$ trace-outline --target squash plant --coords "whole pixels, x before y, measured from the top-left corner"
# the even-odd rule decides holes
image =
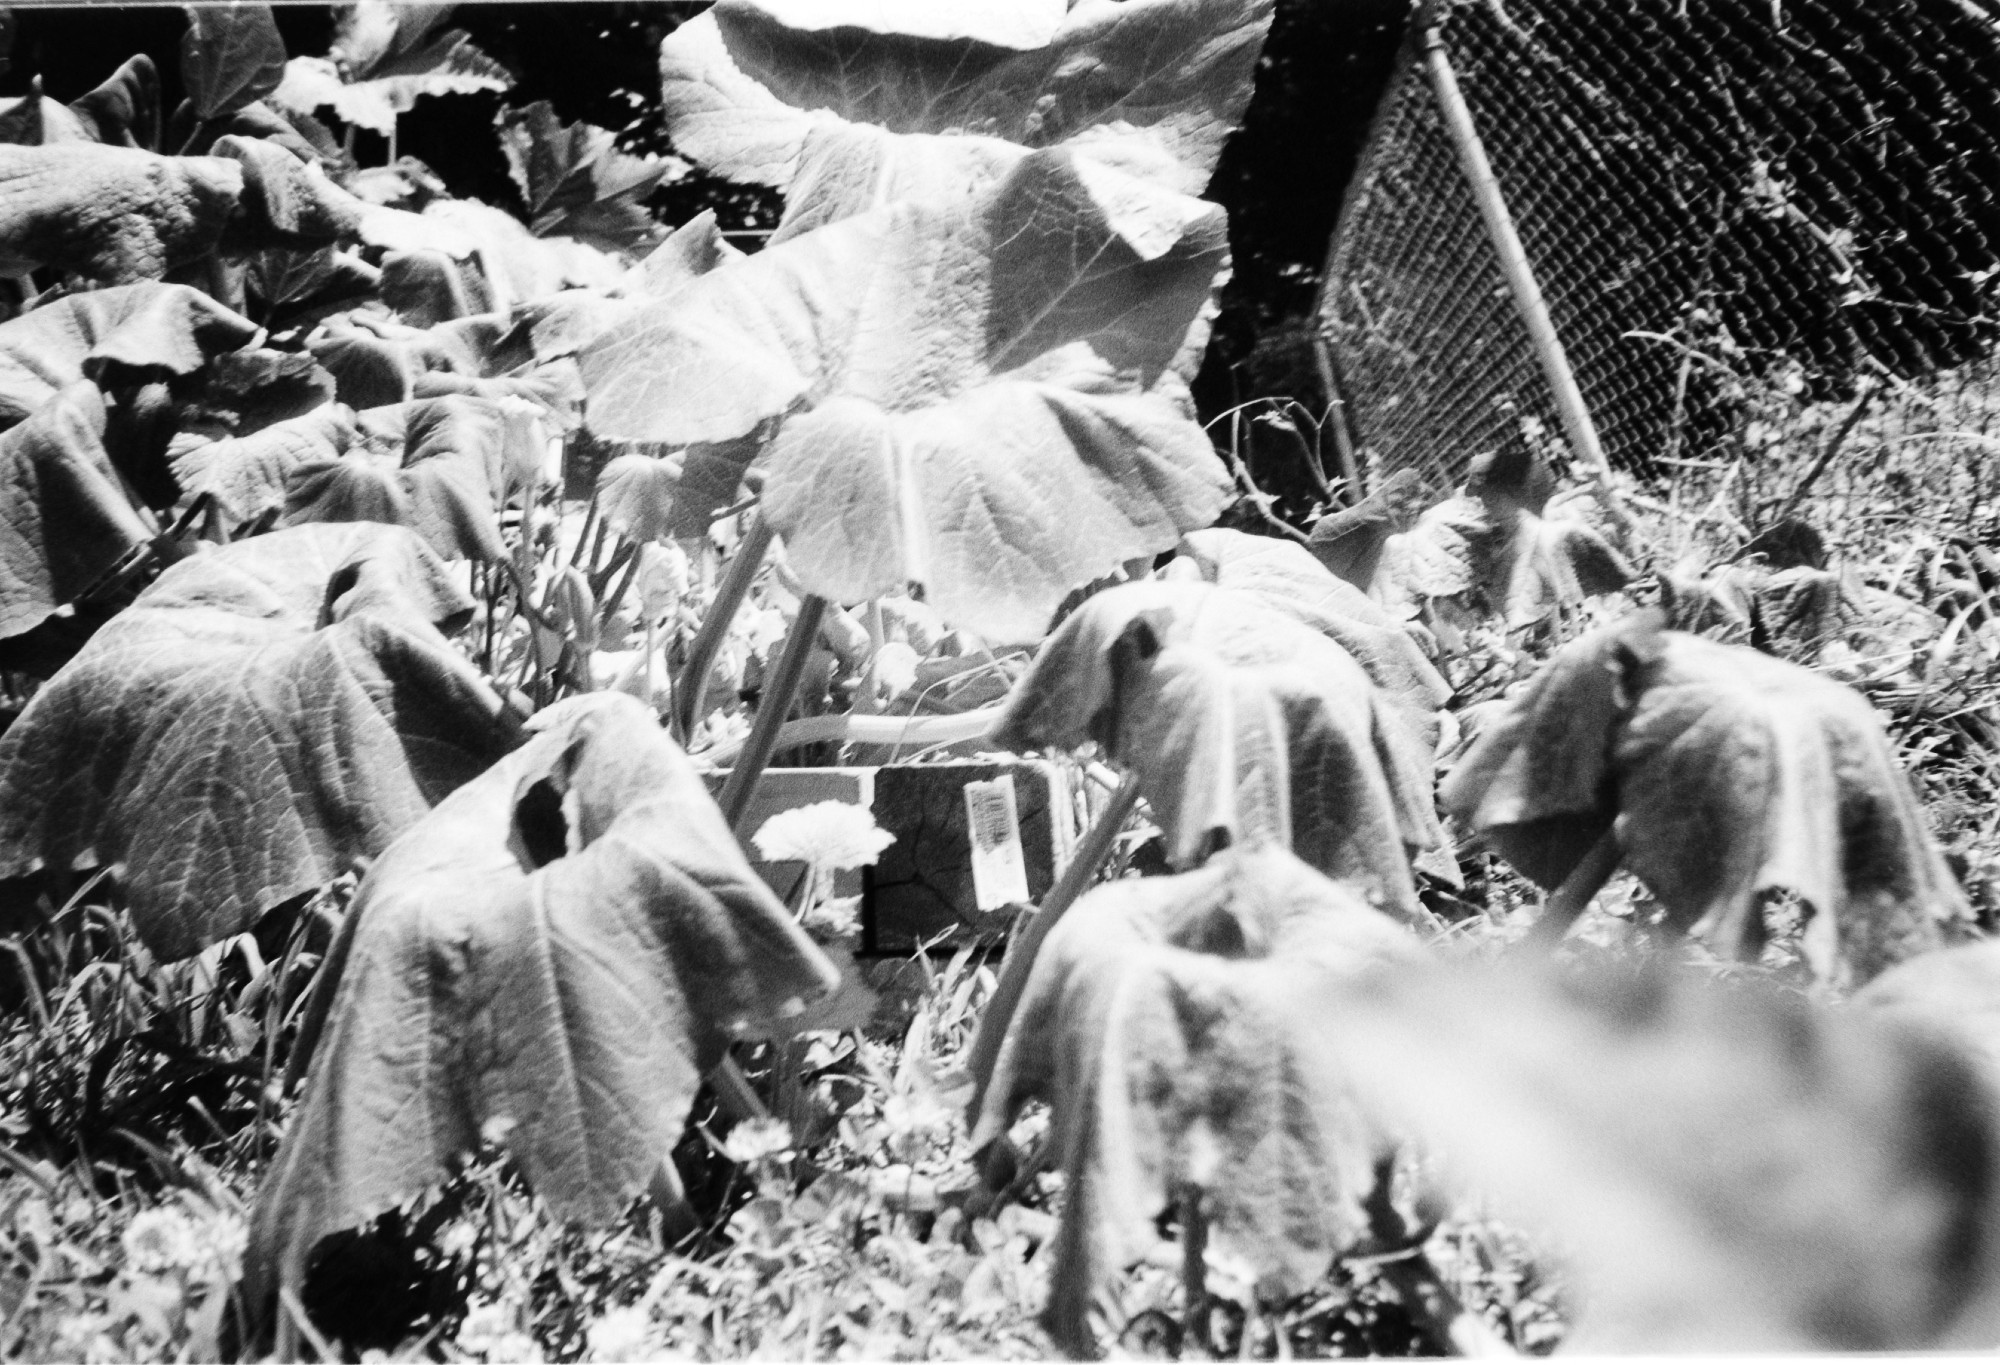
[[[772,1038],[790,1143],[808,1147],[836,1123],[804,1094],[802,1030],[852,1023],[862,992],[748,869],[737,829],[763,767],[787,743],[989,743],[1107,759],[1115,793],[1011,948],[962,1063],[971,1133],[1001,1176],[1021,1105],[1046,1100],[1068,1188],[1046,1321],[1062,1348],[1094,1352],[1094,1299],[1174,1207],[1189,1320],[1209,1295],[1205,1243],[1244,1254],[1271,1295],[1314,1283],[1334,1257],[1376,1250],[1408,1299],[1449,1300],[1390,1196],[1395,1155],[1412,1141],[1463,1149],[1470,1187],[1539,1188],[1439,1106],[1436,1074],[1490,1083],[1495,1114],[1654,1213],[1698,1274],[1625,1307],[1683,1327],[1711,1288],[1755,1342],[1917,1345],[1983,1319],[1986,1279],[1903,1273],[1987,1215],[1977,1181],[1939,1156],[1910,1196],[1969,1213],[1907,1220],[1872,1261],[1840,1219],[1793,1219],[1772,1239],[1738,1236],[1673,1161],[1717,1131],[1794,1134],[1789,1102],[1709,1103],[1799,1081],[1783,1040],[1827,1037],[1843,1070],[1807,1108],[1853,1180],[1895,1204],[1877,1137],[1925,1162],[1950,1145],[1904,1113],[1960,1075],[1934,1052],[1769,1006],[1690,1006],[1644,1048],[1647,995],[1592,1012],[1538,980],[1457,974],[1433,912],[1462,881],[1452,833],[1477,835],[1553,895],[1546,923],[1561,926],[1626,862],[1680,924],[1745,950],[1773,892],[1803,900],[1813,965],[1838,982],[1943,943],[1964,907],[1869,707],[1825,678],[1641,618],[1581,636],[1500,707],[1458,712],[1443,673],[1475,620],[1532,649],[1644,588],[1645,549],[1557,484],[1539,446],[1477,461],[1461,495],[1427,511],[1394,479],[1294,543],[1212,528],[1231,485],[1188,396],[1228,254],[1224,213],[1199,197],[1249,94],[1270,0],[904,5],[725,0],[675,31],[662,53],[663,104],[676,146],[709,169],[784,193],[784,221],[762,252],[738,252],[707,215],[666,231],[639,201],[678,168],[530,105],[495,128],[528,216],[448,196],[410,164],[355,173],[342,131],[388,127],[411,101],[507,80],[431,7],[354,6],[329,61],[288,55],[262,6],[200,10],[180,53],[187,106],[163,114],[152,64],[135,58],[71,106],[34,94],[0,112],[0,271],[14,281],[0,339],[0,666],[30,698],[0,741],[0,876],[35,876],[56,896],[92,865],[111,876],[154,955],[195,959],[346,873],[361,874],[293,1053],[307,1089],[259,1198],[246,1306],[262,1313],[309,1277],[317,1243],[421,1194],[484,1138],[500,1142],[552,1211],[602,1225],[642,1189],[674,1206],[672,1149],[705,1076],[740,1117],[763,1108],[729,1044]],[[1765,559],[1731,578],[1661,580],[1677,621],[1783,644],[1828,585]],[[1140,814],[1157,824],[1173,875],[1089,888]],[[1662,1138],[1604,1124],[1600,1091],[1664,1058],[1630,1107],[1688,1114]],[[1835,1331],[1811,1313],[1852,1286],[1814,1246],[1896,1273]],[[1646,1277],[1585,1238],[1618,1294]],[[1742,1272],[1761,1257],[1804,1267],[1775,1288]],[[1977,1148],[1986,1130],[1947,1103],[1939,1119]],[[1572,1077],[1554,1040],[1573,1025],[1588,1054]],[[1739,1025],[1757,1047],[1732,1061],[1716,1041]],[[717,803],[695,764],[731,768]]]

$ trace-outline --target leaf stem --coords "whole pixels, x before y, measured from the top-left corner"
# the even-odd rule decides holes
[[[1208,1333],[1209,1299],[1206,1287],[1207,1222],[1199,1188],[1191,1185],[1182,1187],[1178,1199],[1179,1232],[1182,1251],[1182,1281],[1184,1300],[1183,1343],[1198,1344],[1204,1354],[1212,1354],[1213,1344]],[[1247,1320],[1243,1328],[1247,1336],[1250,1325]]]
[[[967,1065],[974,1081],[974,1092],[968,1107],[967,1127],[976,1130],[1002,1044],[1025,988],[1034,960],[1048,934],[1095,877],[1136,804],[1139,794],[1138,778],[1127,775],[1037,910],[1022,925],[1007,949],[999,979],[981,1017],[978,1031],[968,1052]]]
[[[827,603],[823,597],[808,594],[800,603],[798,613],[786,637],[778,659],[766,681],[749,738],[727,778],[718,802],[732,828],[738,827],[747,812],[754,789],[775,750],[778,733],[786,719],[804,673],[806,662],[816,642]]]
[[[1530,933],[1530,939],[1552,947],[1562,939],[1596,894],[1617,870],[1623,854],[1613,827],[1607,827],[1566,879],[1546,899],[1540,915]]]
[[[674,715],[679,741],[686,744],[700,720],[710,671],[737,613],[746,598],[775,535],[761,515],[752,518],[741,539],[692,644],[675,687],[676,702]]]

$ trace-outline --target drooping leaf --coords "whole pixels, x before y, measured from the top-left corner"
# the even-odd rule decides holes
[[[1961,1056],[1859,1013],[1815,1008],[1793,992],[1725,988],[1703,974],[1669,969],[1655,958],[1638,969],[1565,977],[1512,965],[1409,963],[1359,983],[1297,983],[1287,1003],[1306,1019],[1321,1047],[1305,1060],[1325,1066],[1377,1116],[1441,1158],[1442,1169],[1511,1223],[1551,1238],[1578,1284],[1579,1321],[1569,1346],[1583,1354],[1982,1349],[2000,1332],[1995,1100]]]
[[[239,201],[243,184],[240,165],[224,158],[164,157],[128,148],[76,143],[52,147],[0,147],[0,272],[16,275],[41,266],[73,272],[110,285],[159,278],[171,267],[197,259],[215,248]]]
[[[360,410],[407,401],[417,377],[434,370],[476,375],[485,373],[491,337],[477,325],[443,325],[420,329],[366,313],[356,313],[345,318],[330,319],[307,340],[307,349],[336,379],[338,400]]]
[[[1892,963],[1940,944],[1947,929],[1968,915],[1962,894],[1937,851],[1876,713],[1858,693],[1802,668],[1753,651],[1663,629],[1651,612],[1594,631],[1555,654],[1528,687],[1491,720],[1441,789],[1443,804],[1481,833],[1516,869],[1547,888],[1563,882],[1600,838],[1612,832],[1624,861],[1664,905],[1673,924],[1706,938],[1725,956],[1756,951],[1765,940],[1760,907],[1769,892],[1793,892],[1812,907],[1802,946],[1815,971],[1830,980],[1871,977]]]
[[[527,1180],[559,1219],[609,1224],[657,1172],[680,1136],[702,1075],[737,1034],[813,1002],[836,986],[836,972],[749,866],[695,768],[636,699],[597,693],[541,712],[530,743],[447,800],[375,863],[349,912],[357,921],[326,1037],[312,1066],[310,1087],[260,1196],[246,1262],[251,1304],[303,1280],[314,1243],[421,1192],[487,1132],[500,1132]]]
[[[1068,591],[1135,557],[1158,553],[1220,511],[1228,480],[1184,399],[1184,345],[1224,261],[1223,216],[1210,204],[1132,184],[1150,227],[1140,250],[1108,221],[1066,152],[1034,153],[978,202],[948,209],[901,203],[844,221],[710,273],[592,343],[580,357],[596,435],[681,446],[745,438],[779,418],[764,450],[765,510],[808,588],[838,602],[855,601],[921,584],[945,616],[1001,643],[1036,638]]]
[[[976,1147],[1004,1134],[1025,1101],[1042,1098],[1052,1109],[1050,1141],[1065,1178],[1063,1215],[1042,1323],[1060,1347],[1075,1358],[1097,1355],[1087,1316],[1104,1281],[1154,1245],[1156,1220],[1187,1192],[1198,1192],[1214,1244],[1250,1264],[1270,1298],[1299,1294],[1367,1230],[1361,1203],[1373,1186],[1373,1164],[1389,1144],[1334,1072],[1314,1057],[1323,1047],[1291,998],[1306,988],[1327,991],[1417,951],[1413,938],[1351,893],[1279,850],[1230,850],[1200,870],[1175,877],[1114,881],[1094,889],[1053,929],[1038,955],[972,1137]]]
[[[120,861],[136,928],[153,952],[176,959],[246,928],[271,905],[335,878],[360,856],[374,857],[440,799],[512,746],[517,732],[500,699],[439,632],[469,620],[471,604],[414,534],[394,526],[306,526],[241,541],[170,568],[42,689],[0,741],[0,876],[22,876],[41,864],[66,871],[87,853],[104,865]]]
[[[334,399],[334,378],[307,353],[258,347],[217,354],[194,382],[179,384],[175,399],[179,430],[205,436],[246,435],[274,423],[305,415]]]
[[[364,449],[351,449],[341,457],[294,464],[286,474],[284,524],[294,526],[312,522],[377,522],[410,527],[438,554],[447,559],[505,560],[509,554],[500,533],[498,510],[508,487],[503,459],[505,420],[497,402],[470,396],[454,395],[408,403],[403,419],[404,437],[400,456],[381,456]]]
[[[333,183],[318,165],[266,140],[228,135],[217,140],[211,155],[233,159],[243,167],[242,217],[231,225],[226,244],[233,250],[261,250],[279,247],[296,249],[329,246],[354,236],[365,208],[361,202]]]
[[[522,194],[533,231],[540,236],[569,236],[610,252],[633,252],[659,239],[664,231],[640,203],[669,173],[684,172],[686,164],[658,157],[637,157],[618,150],[611,132],[584,122],[564,125],[546,101],[538,101],[520,109],[503,111],[498,117],[501,144],[514,182]]]
[[[0,435],[0,637],[18,635],[34,627],[109,572],[127,553],[150,540],[154,530],[133,506],[103,446],[107,410],[95,386],[79,382],[51,397],[27,420]]]
[[[637,542],[651,542],[667,535],[674,524],[674,507],[682,471],[680,461],[640,454],[625,454],[608,461],[599,475],[596,491],[599,508],[607,524],[615,533]]]
[[[161,126],[160,79],[152,58],[141,52],[128,59],[113,75],[69,106],[98,142],[144,150],[158,150]]]
[[[26,95],[0,100],[0,143],[27,146],[39,146],[92,140],[91,132],[74,111],[43,94],[41,76],[35,76]]]
[[[180,73],[196,116],[203,121],[225,117],[274,92],[283,78],[287,55],[270,6],[233,0],[229,3],[187,7],[188,25],[180,44]]]
[[[1310,535],[1310,550],[1330,572],[1368,593],[1395,616],[1406,619],[1417,615],[1429,599],[1462,595],[1475,585],[1467,539],[1478,527],[1476,510],[1454,499],[1426,509],[1422,480],[1412,469],[1395,472],[1362,502],[1320,519]]]
[[[295,470],[314,463],[338,460],[353,440],[353,413],[343,405],[329,403],[301,416],[272,424],[243,436],[212,441],[183,450],[174,460],[174,473],[188,497],[207,496],[237,526],[285,507],[287,480]]]
[[[1377,904],[1409,919],[1421,919],[1410,870],[1411,854],[1444,844],[1430,794],[1430,757],[1397,704],[1375,687],[1362,667],[1339,645],[1250,593],[1198,583],[1137,582],[1109,589],[1086,600],[1045,645],[1011,699],[992,737],[1011,749],[1076,748],[1092,740],[1136,774],[1178,864],[1191,865],[1218,846],[1270,844],[1289,849],[1324,873],[1356,883]]]
[[[87,378],[105,387],[129,386],[197,372],[216,354],[241,347],[256,334],[256,326],[199,291],[182,285],[142,283],[74,294],[0,325],[0,427],[21,420],[60,389]]]
[[[1184,564],[1208,583],[1254,593],[1335,641],[1359,662],[1379,688],[1420,713],[1432,713],[1449,699],[1452,690],[1408,632],[1363,592],[1328,570],[1303,546],[1277,538],[1215,528],[1189,533],[1164,576],[1171,580],[1181,576]]]
[[[1660,575],[1663,608],[1672,627],[1730,643],[1742,644],[1801,662],[1813,661],[1823,647],[1837,640],[1862,614],[1838,574],[1803,565],[1778,569],[1756,562],[1741,562],[1722,567],[1705,578],[1671,572]]]
[[[845,6],[836,11],[750,0],[725,0],[676,30],[662,45],[663,108],[675,146],[714,172],[787,190],[786,235],[823,225],[888,201],[965,196],[1012,169],[1024,151],[1066,144],[1185,192],[1199,194],[1246,102],[1272,7],[1261,0],[1164,0],[1076,6],[1065,15],[1054,6]]]
[[[1364,589],[1399,617],[1413,617],[1435,598],[1458,598],[1503,618],[1511,629],[1532,625],[1588,596],[1616,591],[1634,576],[1630,564],[1581,513],[1575,493],[1559,495],[1545,456],[1538,449],[1519,444],[1475,459],[1462,493],[1431,507],[1422,507],[1420,482],[1412,471],[1400,471],[1364,503],[1325,518],[1312,530],[1311,549],[1331,571]]]

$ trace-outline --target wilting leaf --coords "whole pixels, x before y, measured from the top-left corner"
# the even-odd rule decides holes
[[[468,396],[449,396],[412,402],[405,411],[405,437],[400,460],[358,449],[337,458],[293,465],[286,474],[285,525],[315,522],[377,522],[411,527],[443,558],[496,561],[509,557],[499,529],[498,510],[507,489],[503,455],[505,419],[496,402]]]
[[[597,485],[598,504],[607,524],[618,534],[637,542],[655,541],[668,533],[673,525],[673,509],[681,475],[680,461],[629,453],[610,460],[600,472]]]
[[[258,332],[254,324],[188,286],[144,283],[71,295],[0,325],[0,426],[25,418],[59,389],[86,378],[106,387],[129,386],[196,372],[219,352],[240,348]]]
[[[196,117],[206,121],[232,114],[274,92],[283,78],[287,54],[269,5],[236,2],[187,7],[188,25],[180,44],[180,72]]]
[[[1825,645],[1840,639],[1846,627],[1862,615],[1839,575],[1804,565],[1775,570],[1762,563],[1744,562],[1725,566],[1702,578],[1670,572],[1660,576],[1663,609],[1671,626],[1729,643],[1738,643],[1800,661],[1811,661]]]
[[[1110,226],[1066,153],[1035,153],[977,204],[949,209],[902,203],[841,222],[712,272],[595,342],[580,356],[596,435],[677,446],[731,441],[781,417],[763,453],[766,516],[784,537],[793,566],[813,592],[847,603],[922,584],[943,615],[999,642],[1036,638],[1068,591],[1213,519],[1226,494],[1227,478],[1188,408],[1176,365],[1225,257],[1223,216],[1212,205],[1135,185],[1156,231],[1143,254]]]
[[[247,927],[271,905],[330,880],[363,856],[374,857],[446,794],[509,749],[516,733],[495,693],[438,632],[469,620],[471,605],[420,540],[400,527],[307,526],[256,537],[184,561],[166,572],[45,686],[0,741],[0,876],[22,876],[41,863],[65,872],[87,853],[103,864],[121,862],[136,929],[154,952],[176,959]]]
[[[1428,508],[1421,508],[1421,488],[1413,471],[1401,471],[1362,504],[1324,518],[1311,533],[1312,552],[1333,572],[1365,590],[1399,617],[1415,616],[1432,598],[1470,598],[1514,627],[1529,626],[1590,595],[1616,591],[1632,578],[1632,567],[1605,538],[1578,515],[1573,496],[1556,500],[1556,482],[1542,453],[1524,445],[1476,458],[1462,493]]]
[[[247,1263],[252,1304],[303,1279],[315,1241],[408,1199],[445,1176],[449,1159],[475,1149],[483,1129],[501,1131],[524,1176],[556,1217],[601,1225],[617,1219],[678,1141],[703,1072],[718,1063],[730,1038],[828,994],[837,974],[748,865],[697,771],[639,702],[615,693],[566,701],[538,716],[530,743],[439,806],[371,868],[349,913],[357,920],[327,1035],[313,1063],[310,1087],[260,1196]]]
[[[353,440],[353,413],[343,405],[329,403],[302,416],[272,424],[244,436],[213,441],[182,451],[173,462],[174,473],[188,497],[208,496],[234,525],[239,525],[284,507],[286,482],[295,470],[314,463],[337,460]]]
[[[1699,973],[1675,973],[1655,960],[1641,968],[1570,979],[1508,967],[1411,963],[1358,983],[1295,983],[1289,1000],[1320,1044],[1305,1060],[1324,1065],[1381,1119],[1441,1156],[1445,1170],[1514,1224],[1554,1237],[1578,1283],[1580,1353],[1986,1349],[2000,1332],[2000,1262],[1996,1262],[1996,1130],[1992,1097],[1963,1058],[1875,1019],[1815,1008],[1794,993],[1723,988]]]
[[[663,110],[675,147],[718,174],[787,190],[786,236],[828,223],[888,201],[966,196],[1013,169],[1026,150],[1064,144],[1187,193],[1200,193],[1249,97],[1255,65],[1273,9],[1265,0],[1155,0],[1075,7],[1065,16],[1055,6],[784,6],[727,0],[678,28],[662,45]]]
[[[245,435],[277,422],[303,416],[334,398],[335,382],[310,354],[259,347],[218,354],[201,373],[197,382],[177,385],[174,396],[180,431],[205,436]]]
[[[1256,594],[1336,642],[1359,662],[1378,687],[1420,713],[1432,713],[1449,699],[1452,690],[1404,627],[1355,586],[1329,572],[1303,546],[1281,539],[1218,528],[1189,533],[1163,577],[1174,581],[1192,569],[1203,581]]]
[[[317,164],[264,140],[230,135],[216,141],[211,155],[233,159],[243,167],[242,218],[231,225],[226,245],[235,250],[327,247],[356,233],[365,205],[333,183]]]
[[[1479,526],[1476,510],[1457,498],[1426,509],[1422,482],[1414,470],[1399,470],[1359,504],[1321,518],[1310,535],[1310,551],[1335,575],[1365,591],[1394,615],[1407,619],[1419,613],[1429,599],[1462,595],[1474,586],[1468,539]]]
[[[150,57],[141,52],[128,59],[113,75],[70,105],[98,142],[146,150],[158,150],[161,125],[160,82],[157,69]]]
[[[308,339],[307,349],[336,379],[338,400],[360,410],[407,401],[417,378],[433,370],[476,375],[485,374],[493,337],[485,319],[474,317],[428,328],[416,328],[363,312],[340,319],[331,319]]]
[[[1518,870],[1547,888],[1562,883],[1606,832],[1678,926],[1706,938],[1724,955],[1754,954],[1765,939],[1760,907],[1768,892],[1792,891],[1813,909],[1802,947],[1817,973],[1836,980],[1848,970],[1864,980],[1895,961],[1940,944],[1945,928],[1968,914],[1962,896],[1933,842],[1875,711],[1853,690],[1762,653],[1661,629],[1657,613],[1646,613],[1589,634],[1555,654],[1528,688],[1492,719],[1441,789],[1444,805],[1475,828]]]
[[[205,157],[161,157],[147,151],[74,142],[55,147],[0,146],[0,272],[13,275],[44,266],[115,285],[160,277],[171,267],[198,259],[216,247],[242,193],[242,170],[235,160]]]
[[[1132,583],[1101,592],[1084,603],[1042,649],[995,730],[995,741],[1013,749],[1076,748],[1091,740],[1134,771],[1180,865],[1192,865],[1219,845],[1270,844],[1288,848],[1326,874],[1356,882],[1379,905],[1410,919],[1420,918],[1409,863],[1410,853],[1444,844],[1431,798],[1430,754],[1413,732],[1404,709],[1374,687],[1363,668],[1336,643],[1247,592],[1190,583]]]
[[[685,171],[685,163],[654,157],[634,157],[617,150],[613,133],[585,122],[564,125],[547,101],[538,101],[521,109],[503,111],[498,120],[501,142],[513,181],[522,193],[532,230],[538,235],[567,235],[607,251],[629,252],[659,238],[664,231],[640,203],[671,171]]]
[[[28,94],[10,99],[0,99],[0,143],[27,146],[41,146],[93,140],[91,133],[81,119],[69,108],[43,94],[41,76],[33,78]]]
[[[1297,1294],[1324,1274],[1331,1257],[1356,1243],[1368,1225],[1360,1203],[1373,1187],[1373,1163],[1387,1144],[1332,1069],[1317,1060],[1324,1043],[1301,1019],[1294,995],[1330,989],[1415,951],[1414,939],[1353,895],[1279,850],[1230,851],[1192,874],[1111,882],[1093,890],[1053,929],[1037,957],[972,1139],[976,1147],[1002,1135],[1026,1100],[1043,1099],[1052,1107],[1050,1141],[1065,1178],[1064,1211],[1043,1325],[1072,1356],[1096,1355],[1086,1316],[1103,1282],[1154,1245],[1156,1220],[1183,1193],[1198,1192],[1216,1246],[1247,1261],[1271,1298]]]
[[[127,553],[150,540],[154,530],[134,508],[102,444],[106,422],[104,402],[94,385],[79,383],[50,398],[34,415],[0,436],[0,638],[29,631],[109,572]]]

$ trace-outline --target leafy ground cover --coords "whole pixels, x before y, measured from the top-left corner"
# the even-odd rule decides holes
[[[70,105],[35,94],[0,112],[0,238],[18,299],[0,330],[0,678],[0,1311],[0,1352],[29,1359],[1201,1356],[1545,1352],[1568,1340],[1617,1347],[1907,1347],[1995,1338],[1988,932],[2000,910],[2000,460],[1983,434],[1942,430],[1925,389],[1887,384],[1819,405],[1759,357],[1717,352],[1743,389],[1738,445],[1657,485],[1585,476],[1533,425],[1435,502],[1392,475],[1281,521],[1235,445],[1248,422],[1304,433],[1312,415],[1270,403],[1200,424],[1188,395],[1228,253],[1221,212],[1198,197],[1243,106],[1271,7],[1249,0],[908,11],[841,0],[842,25],[731,0],[676,28],[663,50],[664,117],[688,156],[785,198],[773,242],[746,257],[701,216],[668,229],[638,204],[675,166],[531,104],[495,126],[529,219],[444,195],[421,164],[355,165],[353,128],[394,133],[411,104],[508,80],[438,8],[355,7],[326,57],[289,55],[262,7],[206,11],[187,28],[176,111],[141,57]],[[1062,876],[1008,943],[861,968],[859,907],[835,889],[884,847],[869,812],[835,803],[744,827],[756,775],[770,762],[902,761],[1011,748],[1065,765],[1088,820]],[[744,846],[806,869],[786,900],[752,871]]]

